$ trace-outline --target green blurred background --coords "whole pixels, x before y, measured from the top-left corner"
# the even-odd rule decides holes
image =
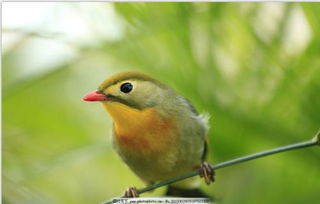
[[[168,84],[190,100],[200,112],[210,112],[210,162],[216,163],[259,151],[309,139],[316,133],[320,124],[320,4],[315,3],[96,3],[6,3],[2,6],[2,114],[2,165],[3,203],[99,203],[122,194],[124,189],[129,186],[143,187],[143,183],[136,178],[121,161],[112,149],[110,133],[112,121],[98,103],[85,103],[81,99],[84,94],[95,89],[102,80],[114,73],[125,70],[144,72]],[[320,175],[320,149],[315,147],[276,155],[218,170],[215,184],[208,187],[203,184],[202,189],[225,203],[319,203]],[[163,189],[142,196],[161,196]]]

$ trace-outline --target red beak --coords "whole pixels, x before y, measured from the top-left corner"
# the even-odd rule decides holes
[[[96,91],[92,91],[94,92],[91,92],[85,95],[83,98],[84,101],[103,101],[107,99],[107,96],[103,94]]]

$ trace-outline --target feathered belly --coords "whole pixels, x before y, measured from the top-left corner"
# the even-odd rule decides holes
[[[181,174],[190,170],[200,163],[201,154],[196,153],[202,149],[199,142],[203,138],[195,133],[188,131],[187,128],[176,123],[178,121],[174,116],[164,117],[152,108],[141,111],[134,111],[125,109],[127,117],[120,115],[116,118],[114,118],[114,146],[119,155],[130,168],[143,180],[147,182],[157,181]]]
[[[148,133],[144,132],[139,135],[131,136],[120,135],[114,134],[114,146],[116,150],[125,163],[143,180],[148,182],[160,180],[166,177],[171,176],[173,169],[177,162],[179,150],[176,148],[178,140],[168,134],[162,135],[152,133]]]
[[[181,135],[170,135],[174,133],[167,133],[167,135],[160,135],[152,134],[148,135],[148,138],[155,138],[151,140],[145,139],[144,137],[124,138],[115,134],[114,141],[115,149],[123,160],[136,175],[146,182],[152,182],[166,179],[183,174],[195,168],[200,162],[202,147],[198,141],[188,141],[191,143],[187,143],[180,139]]]

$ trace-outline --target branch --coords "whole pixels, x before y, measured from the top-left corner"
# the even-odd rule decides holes
[[[297,149],[305,148],[318,145],[320,146],[320,132],[319,130],[315,137],[311,140],[306,141],[281,147],[272,149],[257,153],[241,157],[224,162],[215,165],[211,165],[214,170],[230,166],[236,164],[255,159],[279,153]],[[199,169],[190,172],[186,174],[180,176],[165,180],[138,190],[136,191],[140,194],[141,194],[158,188],[164,186],[183,180],[194,176],[199,175],[200,172]],[[103,204],[109,204],[113,203],[112,199],[111,201],[106,202]]]

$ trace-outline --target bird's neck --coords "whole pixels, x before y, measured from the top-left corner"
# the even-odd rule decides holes
[[[128,133],[137,132],[139,128],[144,128],[140,126],[142,125],[148,117],[145,117],[148,115],[146,111],[135,109],[121,103],[115,102],[106,102],[102,104],[106,110],[111,116],[114,122],[115,132],[118,134],[122,134],[127,135]]]

